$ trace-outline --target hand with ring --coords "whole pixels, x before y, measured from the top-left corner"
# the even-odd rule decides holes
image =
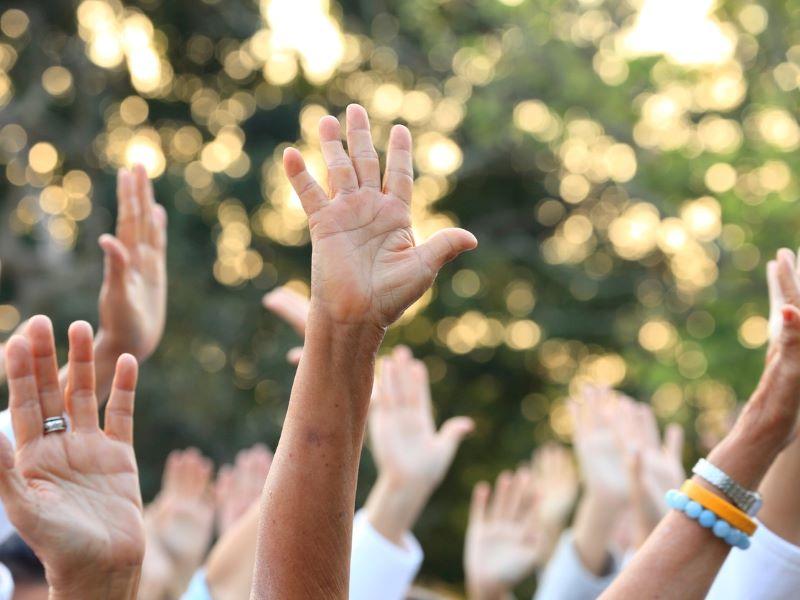
[[[144,550],[144,532],[137,466],[133,449],[133,405],[138,366],[135,357],[125,354],[119,358],[106,414],[104,431],[100,429],[95,391],[95,373],[92,329],[86,322],[74,322],[69,331],[68,385],[64,394],[60,388],[53,330],[49,318],[38,316],[31,319],[24,336],[14,335],[5,346],[10,409],[17,450],[13,451],[9,441],[0,434],[0,497],[11,521],[45,566],[51,600],[63,598],[135,598]],[[68,432],[65,413],[71,426]]]

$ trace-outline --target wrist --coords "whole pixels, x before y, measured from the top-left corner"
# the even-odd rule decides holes
[[[782,444],[775,441],[769,433],[762,434],[757,430],[748,428],[746,424],[741,426],[737,425],[708,455],[708,460],[714,465],[723,471],[741,485],[750,490],[757,489],[761,481],[772,463],[782,448]]]
[[[125,345],[125,340],[117,337],[107,330],[100,328],[95,335],[94,347],[95,361],[105,360],[115,362],[117,358],[122,354],[126,352]],[[141,357],[136,357],[138,361]]]
[[[488,582],[472,581],[467,584],[469,600],[506,600],[510,595],[510,591],[508,587],[499,582]]]
[[[378,346],[384,337],[387,327],[371,318],[368,313],[355,315],[351,314],[344,316],[342,312],[334,309],[326,302],[315,297],[313,293],[309,301],[309,309],[308,322],[315,320],[344,331],[352,332],[356,331],[361,333],[367,337],[371,336],[378,339]]]
[[[403,537],[412,530],[418,518],[428,501],[435,487],[427,483],[382,473],[379,477],[372,489],[365,505],[366,516],[372,527],[388,540],[398,546],[403,547]]]
[[[141,566],[107,572],[96,571],[89,576],[74,575],[74,574],[64,576],[47,574],[47,579],[50,586],[48,600],[73,600],[77,598],[84,600],[136,600],[141,570]]]

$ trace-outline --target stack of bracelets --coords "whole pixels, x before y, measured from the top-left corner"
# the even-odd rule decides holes
[[[762,503],[760,495],[743,487],[721,470],[706,460],[701,458],[693,469],[693,473],[724,494],[730,501],[712,492],[691,480],[687,480],[679,490],[670,490],[666,495],[667,504],[672,508],[682,512],[688,517],[697,521],[701,526],[712,530],[715,535],[731,546],[746,550],[750,545],[750,538],[758,527],[753,519],[760,508]]]

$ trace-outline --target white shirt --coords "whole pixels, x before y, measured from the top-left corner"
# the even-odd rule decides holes
[[[11,573],[6,566],[0,563],[0,600],[12,600],[14,593],[14,585]]]
[[[424,556],[421,546],[411,533],[406,533],[403,540],[403,547],[399,547],[385,538],[372,527],[363,509],[356,513],[353,529],[349,594],[350,600],[404,600],[421,566]]]
[[[181,600],[213,600],[209,589],[204,570],[200,568],[194,575],[185,593],[181,596]]]
[[[536,593],[535,600],[592,600],[600,596],[613,581],[621,569],[618,558],[612,555],[612,567],[608,575],[601,577],[597,577],[585,568],[575,548],[571,530],[566,530],[561,537],[551,559],[539,580]]]
[[[780,537],[759,522],[757,530],[751,538],[751,545],[748,550],[732,549],[717,576],[705,600],[749,600],[757,598],[761,600],[783,600],[800,596],[800,547],[794,545]]]
[[[349,596],[350,600],[404,600],[423,561],[423,552],[417,540],[408,532],[404,538],[405,548],[398,547],[382,536],[371,526],[363,510],[357,513],[354,521]],[[211,595],[203,569],[195,573],[181,600],[213,600]]]

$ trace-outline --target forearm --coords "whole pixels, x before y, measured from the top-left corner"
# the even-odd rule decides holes
[[[252,585],[255,560],[260,506],[256,503],[219,539],[212,549],[206,564],[206,580],[214,600],[240,600],[249,596]]]
[[[374,372],[375,356],[384,332],[371,326],[339,325],[312,309],[308,325],[305,350],[294,384],[282,435],[278,445],[263,496],[252,598],[298,598],[309,597],[346,598],[356,478]]]
[[[795,438],[793,442],[783,450],[769,470],[762,483],[759,491],[762,495],[764,503],[758,518],[774,533],[790,543],[800,547],[800,514],[797,509],[800,504],[800,482],[797,477],[800,472],[800,438]]]
[[[650,597],[690,599],[705,597],[731,547],[694,521],[676,511],[671,511],[661,522],[635,557],[602,598]],[[741,433],[745,428],[740,428],[730,434],[709,454],[709,460],[750,490],[757,487],[774,457],[774,445],[770,440]],[[694,481],[713,491],[717,490],[696,476]],[[680,580],[681,585],[677,586],[670,583]]]
[[[609,547],[612,534],[624,505],[622,500],[610,499],[592,490],[587,490],[582,497],[578,507],[573,528],[574,542],[576,551],[585,569],[595,576],[600,577],[606,574],[611,560],[611,556]]]
[[[409,481],[398,481],[389,475],[381,474],[372,489],[365,505],[368,520],[373,527],[385,538],[398,546],[403,546],[403,536],[412,529],[428,501],[432,492],[432,486],[424,483]]]

